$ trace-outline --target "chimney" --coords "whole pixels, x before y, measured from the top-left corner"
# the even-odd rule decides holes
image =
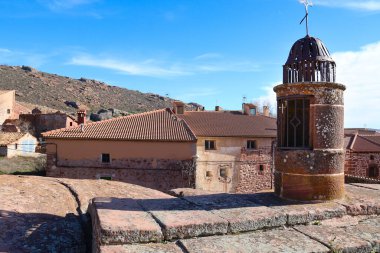
[[[245,115],[257,115],[257,109],[255,105],[253,104],[247,103],[243,103],[242,106],[242,113]]]
[[[80,109],[82,110],[78,110],[77,113],[77,122],[80,126],[80,124],[85,124],[86,122],[86,110]]]
[[[185,104],[183,102],[179,101],[174,101],[173,104],[173,109],[174,113],[179,114],[184,114],[185,110]]]
[[[215,106],[215,111],[222,111],[223,110],[222,107],[219,106]]]
[[[269,117],[270,115],[270,111],[269,106],[263,106],[263,115]]]

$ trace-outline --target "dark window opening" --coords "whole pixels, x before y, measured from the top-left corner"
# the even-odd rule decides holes
[[[211,140],[205,140],[205,149],[208,150],[215,150],[216,148],[215,141]]]
[[[10,114],[11,112],[11,110],[9,109],[7,109],[7,114]]]
[[[206,177],[212,177],[212,172],[210,171],[206,171]]]
[[[102,163],[110,163],[110,154],[102,154],[101,160],[102,158]]]
[[[227,178],[227,169],[225,168],[220,168],[219,173],[220,177],[223,178]]]
[[[73,124],[73,122],[70,122],[70,126],[74,125]]]
[[[16,151],[18,148],[18,144],[16,142],[15,147]]]
[[[378,178],[379,176],[379,170],[378,166],[374,165],[370,165],[368,171],[368,177],[373,178]]]
[[[100,179],[103,180],[107,180],[111,181],[112,180],[112,176],[101,176]]]
[[[370,155],[370,160],[374,160],[374,155]]]
[[[295,99],[278,99],[278,133],[279,147],[284,148],[310,148],[310,132],[309,128],[310,108],[310,100],[305,98],[299,98]]]
[[[259,171],[262,172],[264,171],[264,165],[259,165]]]
[[[256,142],[255,140],[248,140],[247,143],[247,149],[257,149]]]

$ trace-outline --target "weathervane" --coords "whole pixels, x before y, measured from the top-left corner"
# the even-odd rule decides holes
[[[300,4],[301,3],[305,5],[305,10],[306,14],[304,18],[303,18],[300,23],[301,25],[306,18],[306,32],[308,36],[309,34],[308,19],[308,9],[309,5],[311,8],[313,5],[311,1],[312,0],[300,0]]]

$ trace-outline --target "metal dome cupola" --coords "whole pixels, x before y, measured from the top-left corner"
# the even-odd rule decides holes
[[[307,36],[295,42],[290,51],[287,61],[283,67],[283,83],[315,82],[335,82],[336,74],[336,65],[334,61],[331,57],[328,49],[320,39],[308,36]]]

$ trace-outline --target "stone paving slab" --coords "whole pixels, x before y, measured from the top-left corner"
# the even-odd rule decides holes
[[[153,189],[147,188],[140,186],[117,181],[99,180],[68,179],[64,178],[45,178],[54,181],[63,183],[69,187],[77,197],[79,201],[81,212],[86,214],[88,206],[93,198],[100,197],[125,198],[143,199],[166,198],[170,196],[162,192]]]
[[[343,252],[348,253],[367,252],[369,253],[374,251],[374,247],[373,247],[371,242],[366,239],[374,240],[373,244],[376,244],[375,239],[373,239],[374,234],[367,234],[367,239],[363,238],[362,229],[366,228],[362,226],[360,230],[358,226],[340,227],[335,227],[325,226],[312,225],[308,226],[296,226],[295,230],[299,231],[322,243],[331,248],[332,252]],[[373,228],[373,225],[369,225],[367,226]]]
[[[271,208],[251,202],[232,194],[212,194],[214,195],[202,196],[185,197],[186,200],[200,206],[205,209],[215,214],[229,222],[229,232],[232,233],[251,231],[271,227],[278,227],[286,224],[287,218],[285,214],[277,212]]]
[[[157,243],[155,244],[124,245],[116,245],[102,246],[100,249],[100,253],[183,253],[183,251],[174,243]]]
[[[288,229],[277,229],[266,231],[259,231],[237,235],[219,236],[206,237],[186,240],[180,240],[180,242],[189,253],[215,253],[230,252],[251,253],[255,252],[260,253],[293,253],[297,252],[301,253],[316,252],[330,252],[329,248],[318,242],[310,239],[310,238],[290,228]]]
[[[98,245],[117,244],[140,243],[149,242],[158,242],[162,241],[163,237],[160,227],[150,214],[143,210],[136,200],[132,199],[100,198],[94,198],[89,208],[90,213],[92,218],[94,239],[98,240],[94,243]]]
[[[359,225],[358,225],[353,228],[348,227],[347,230],[350,233],[354,232],[354,234],[365,240],[369,241],[371,244],[374,250],[374,252],[380,252],[380,217],[375,217],[377,218],[369,219],[360,222]]]
[[[346,208],[340,204],[331,202],[326,202],[306,203],[298,202],[287,200],[280,199],[279,197],[275,196],[273,192],[262,192],[264,193],[251,194],[239,195],[244,199],[266,206],[275,211],[282,214],[287,216],[287,225],[305,224],[313,221],[329,219],[337,217],[339,218],[344,216],[346,213]]]
[[[347,211],[347,214],[352,215],[363,215],[380,214],[380,195],[379,191],[362,187],[347,184],[345,185],[346,191],[346,197],[343,199],[335,202],[338,203],[346,207]]]
[[[185,200],[177,198],[167,198],[169,199],[141,200],[140,199],[139,204],[152,214],[159,223],[161,225],[165,240],[170,240],[180,238],[189,238],[199,236],[222,234],[226,234],[228,231],[228,221],[225,220],[216,215],[201,208]]]

